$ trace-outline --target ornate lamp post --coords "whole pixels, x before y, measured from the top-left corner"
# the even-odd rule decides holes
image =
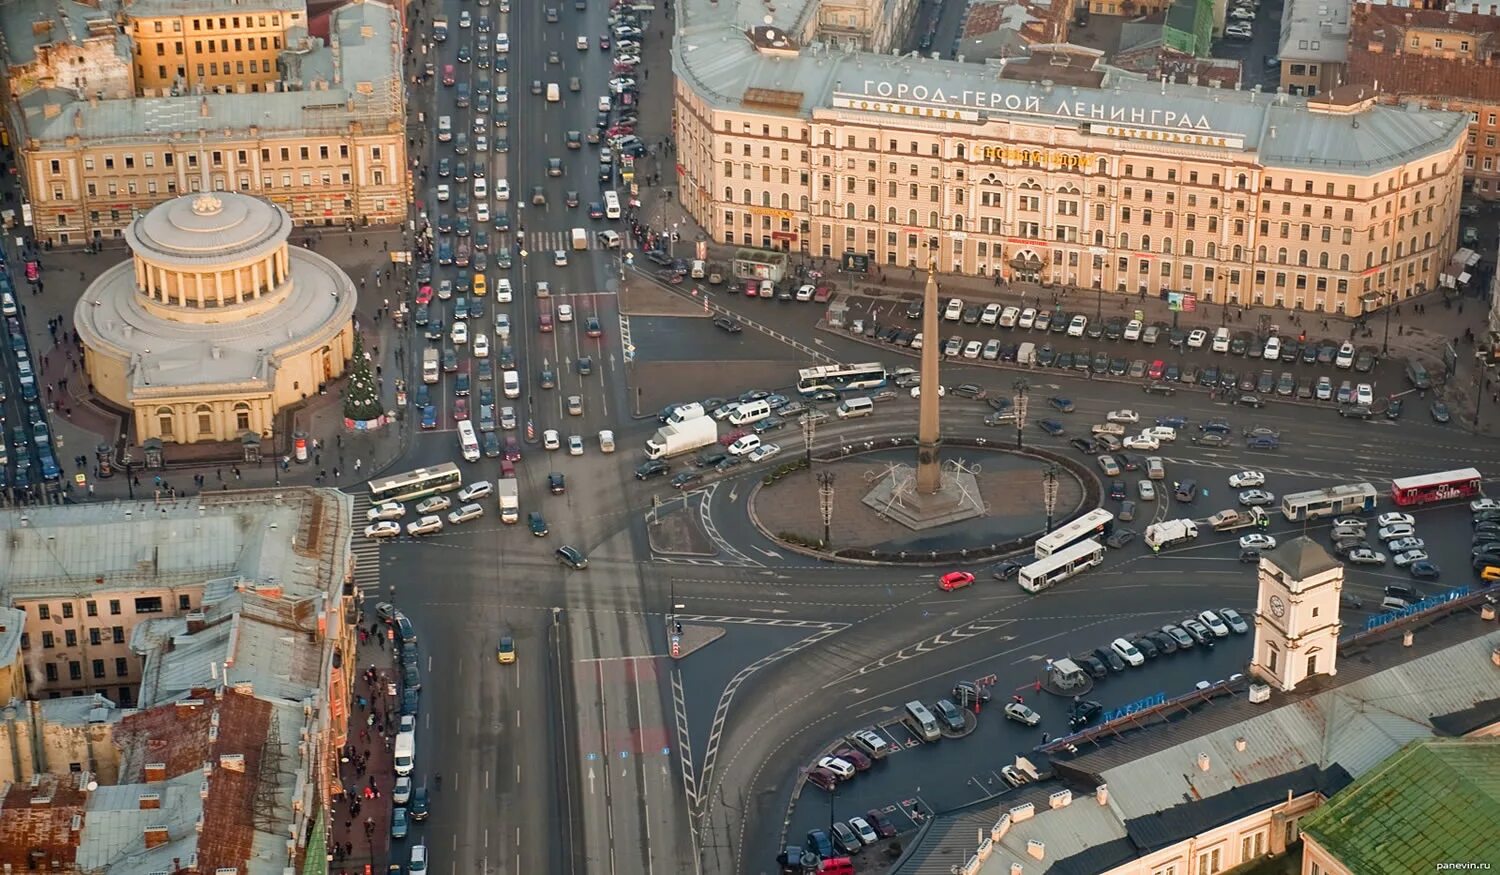
[[[1046,515],[1046,532],[1052,532],[1053,522],[1059,488],[1059,470],[1057,465],[1051,464],[1044,470],[1042,483],[1043,489],[1043,498]]]
[[[1016,448],[1024,448],[1023,431],[1026,421],[1029,387],[1025,379],[1019,379],[1012,385],[1015,391],[1014,400],[1014,406],[1016,413]]]
[[[833,472],[827,471],[821,471],[817,476],[820,512],[823,524],[823,533],[822,546],[826,550],[831,542],[831,523],[834,505],[834,484],[835,478]]]

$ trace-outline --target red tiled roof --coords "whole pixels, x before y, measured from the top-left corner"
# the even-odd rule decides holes
[[[1358,3],[1351,16],[1347,82],[1379,85],[1381,92],[1391,96],[1446,97],[1484,101],[1500,101],[1500,35],[1494,15],[1459,13]],[[1455,47],[1464,39],[1476,48],[1472,56],[1451,58],[1407,51],[1407,28],[1451,31]]]
[[[46,774],[38,776],[36,787],[29,781],[9,785],[0,803],[0,868],[7,867],[13,872],[48,871],[55,867],[70,871],[75,861],[78,841],[81,834],[72,830],[73,817],[83,813],[87,794],[77,785],[80,775],[58,776]]]
[[[168,779],[210,765],[208,794],[204,800],[203,829],[198,839],[199,872],[231,867],[244,871],[251,851],[254,832],[252,816],[262,759],[265,753],[273,715],[271,703],[229,688],[221,694],[203,688],[193,691],[189,701],[168,704],[124,717],[114,735],[122,748],[121,783],[146,782],[145,765],[163,762]],[[240,765],[227,765],[223,757],[244,757]]]
[[[1062,42],[1065,37],[1068,4],[1055,0],[1049,5],[1018,0],[1000,0],[1000,2],[980,2],[970,6],[962,27],[963,37],[981,37],[998,31],[1008,19],[1007,10],[1013,6],[1023,7],[1026,11],[1028,20],[1018,32],[1030,43]]]

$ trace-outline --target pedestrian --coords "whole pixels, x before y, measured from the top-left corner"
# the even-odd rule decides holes
[[[362,469],[362,459],[357,457],[355,464],[355,471],[358,472]]]

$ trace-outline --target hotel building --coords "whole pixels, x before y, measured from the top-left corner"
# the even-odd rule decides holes
[[[1198,300],[1358,314],[1433,287],[1455,244],[1468,118],[1464,113],[1382,104],[1373,89],[1338,89],[1307,98],[1145,80],[1106,66],[1097,52],[1072,46],[1034,49],[1028,58],[987,65],[829,50],[809,6],[777,5],[774,25],[763,25],[759,4],[685,0],[674,47],[677,180],[681,204],[720,242],[844,259],[846,266],[920,267],[933,257],[941,271],[1130,294],[1192,293]]]

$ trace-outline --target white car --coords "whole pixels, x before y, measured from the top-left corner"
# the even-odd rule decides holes
[[[464,504],[464,505],[448,514],[448,523],[452,525],[458,525],[464,522],[476,519],[482,517],[484,511],[482,505],[476,503]]]
[[[490,495],[493,487],[489,481],[477,481],[462,488],[457,494],[460,502],[467,503]]]
[[[849,818],[848,823],[863,845],[868,846],[876,844],[879,840],[878,834],[863,817],[856,816]]]
[[[818,761],[817,765],[832,772],[842,780],[848,780],[854,776],[855,772],[854,766],[844,759],[833,756],[825,756]]]
[[[396,777],[391,794],[391,801],[393,805],[403,806],[407,804],[411,797],[413,787],[410,775]]]
[[[1411,551],[1396,553],[1393,558],[1394,564],[1398,567],[1407,567],[1416,562],[1430,559],[1429,554],[1422,550],[1413,550]]]
[[[402,529],[398,522],[383,520],[366,527],[364,533],[367,538],[379,539],[400,536]]]
[[[568,454],[574,456],[581,456],[584,452],[584,442],[581,435],[573,434],[568,437]]]
[[[910,391],[911,398],[919,398],[921,393],[921,386],[914,386]],[[938,392],[939,397],[945,397],[945,388],[939,385]]]
[[[1214,612],[1210,610],[1205,610],[1198,615],[1198,620],[1205,625],[1218,637],[1228,637],[1230,634],[1230,630],[1227,624]]]
[[[1384,527],[1398,525],[1414,526],[1415,521],[1413,516],[1405,513],[1397,512],[1388,512],[1377,517],[1377,522],[1379,526]]]
[[[1189,348],[1197,349],[1203,347],[1208,337],[1207,332],[1202,329],[1195,329],[1189,333],[1187,340],[1187,344]]]
[[[510,303],[513,299],[513,289],[509,278],[502,278],[496,281],[495,290],[497,303]]]
[[[497,201],[508,201],[510,198],[510,188],[507,179],[503,178],[496,180],[494,194]]]
[[[1082,337],[1086,331],[1087,321],[1087,317],[1082,315],[1074,315],[1070,321],[1066,331],[1067,335],[1071,337]]]
[[[1145,501],[1153,501],[1157,498],[1154,484],[1150,479],[1143,479],[1138,481],[1138,495],[1140,500]]]
[[[510,46],[510,41],[506,32],[501,32],[496,34],[495,43],[495,49],[497,53],[508,53]]]
[[[1137,449],[1154,451],[1159,449],[1160,443],[1158,439],[1149,433],[1143,433],[1143,434],[1126,437],[1122,442],[1124,447],[1128,449]]]
[[[558,322],[563,323],[572,322],[574,317],[573,308],[568,304],[558,304],[556,312]]]
[[[1500,509],[1500,500],[1489,498],[1482,498],[1474,500],[1470,504],[1470,508],[1471,512],[1476,512]]]
[[[1356,386],[1355,401],[1356,405],[1369,406],[1373,404],[1373,388],[1371,384],[1365,383],[1361,383]]]
[[[371,522],[390,520],[398,520],[405,515],[406,511],[404,504],[397,502],[386,502],[367,510],[367,520]]]
[[[508,87],[504,86],[499,86],[494,89],[494,100],[497,104],[502,103],[508,103]]]
[[[480,358],[485,358],[489,356],[490,349],[487,335],[480,333],[474,336],[473,345],[473,356]]]
[[[497,333],[502,339],[508,336],[511,331],[511,322],[509,314],[502,311],[497,311],[495,318],[495,326]]]
[[[1276,499],[1274,494],[1266,490],[1260,489],[1250,489],[1239,492],[1238,501],[1241,506],[1265,507],[1273,505]]]
[[[795,294],[795,299],[799,302],[806,302],[811,301],[816,294],[816,287],[810,284],[803,284],[797,290]]]
[[[1264,347],[1262,356],[1265,361],[1274,361],[1279,360],[1281,351],[1281,341],[1279,337],[1273,336],[1268,338]]]
[[[1353,365],[1355,354],[1355,348],[1351,342],[1346,341],[1340,347],[1335,359],[1335,366],[1341,369],[1349,369]]]
[[[1143,428],[1142,434],[1152,436],[1160,442],[1175,442],[1177,435],[1176,429],[1170,426],[1159,426],[1150,426]]]
[[[468,341],[468,327],[466,322],[462,321],[456,321],[453,325],[450,331],[450,340],[455,345],[465,345]]]
[[[1127,409],[1110,411],[1105,418],[1109,422],[1129,424],[1134,424],[1139,422],[1140,416],[1138,412]]]
[[[1381,541],[1389,542],[1414,536],[1415,532],[1413,526],[1408,524],[1397,524],[1386,526],[1379,529],[1378,536]]]
[[[1124,330],[1123,336],[1125,340],[1134,341],[1139,340],[1144,326],[1140,320],[1131,319],[1127,324]]]
[[[998,320],[999,327],[1014,327],[1020,315],[1020,308],[1016,306],[1009,306],[1004,308],[1002,313]]]
[[[1368,521],[1361,517],[1340,517],[1332,521],[1332,528],[1336,529],[1353,528],[1361,530],[1367,529]]]
[[[1264,473],[1257,471],[1247,470],[1231,475],[1228,480],[1229,487],[1238,488],[1263,486],[1266,481]]]
[[[1035,308],[1028,307],[1023,310],[1017,322],[1017,326],[1024,329],[1030,329],[1034,327],[1037,311]]]
[[[1404,553],[1421,550],[1425,549],[1425,543],[1421,538],[1413,537],[1405,537],[1390,542],[1387,546],[1394,553]]]
[[[741,456],[749,453],[761,446],[761,438],[757,435],[752,434],[745,435],[737,439],[726,448],[731,455]]]
[[[559,267],[568,265],[568,260],[567,251],[559,249],[554,251],[554,265]]]
[[[443,184],[439,184],[436,191],[438,202],[446,202],[450,200],[451,194],[451,189],[449,185],[445,183]]]
[[[470,12],[466,10],[462,10],[459,16],[458,23],[458,27],[466,29],[472,27],[472,18]]]
[[[1386,559],[1385,555],[1372,549],[1364,548],[1357,548],[1350,551],[1345,558],[1351,564],[1360,565],[1383,566]]]
[[[560,433],[554,429],[548,429],[543,432],[543,445],[545,450],[558,450],[561,445]]]
[[[451,506],[451,501],[447,496],[437,495],[425,499],[416,505],[416,512],[420,515],[426,515],[449,509]]]
[[[997,324],[1000,315],[1002,311],[1001,305],[997,303],[993,303],[986,305],[980,317],[981,324],[993,326]]]
[[[408,524],[406,530],[408,535],[413,537],[440,532],[443,528],[443,521],[441,517],[436,515],[428,515]]]
[[[973,340],[966,343],[961,356],[966,359],[978,359],[982,353],[983,343],[977,340]]]
[[[1271,536],[1258,533],[1253,533],[1242,536],[1239,540],[1239,545],[1242,550],[1267,550],[1274,549],[1276,545],[1275,539]]]
[[[475,218],[477,223],[488,223],[491,218],[490,210],[488,202],[484,201],[479,201],[475,207]]]
[[[754,462],[759,462],[770,458],[778,454],[782,450],[779,445],[772,443],[764,443],[749,453],[749,461]]]
[[[575,41],[575,46],[578,51],[587,51],[590,46],[590,42],[587,36],[579,35]]]
[[[1256,17],[1254,11],[1244,7],[1238,7],[1230,11],[1228,16],[1239,21],[1253,21]]]
[[[952,321],[956,322],[960,320],[964,307],[964,302],[958,298],[951,298],[947,304],[944,313],[944,319],[948,321]]]
[[[1142,654],[1128,641],[1124,638],[1116,638],[1110,645],[1111,649],[1124,661],[1129,665],[1137,667],[1143,665],[1145,660]]]
[[[1027,726],[1037,726],[1041,720],[1041,715],[1023,703],[1013,701],[1006,704],[1004,712],[1006,718],[1023,724]]]

